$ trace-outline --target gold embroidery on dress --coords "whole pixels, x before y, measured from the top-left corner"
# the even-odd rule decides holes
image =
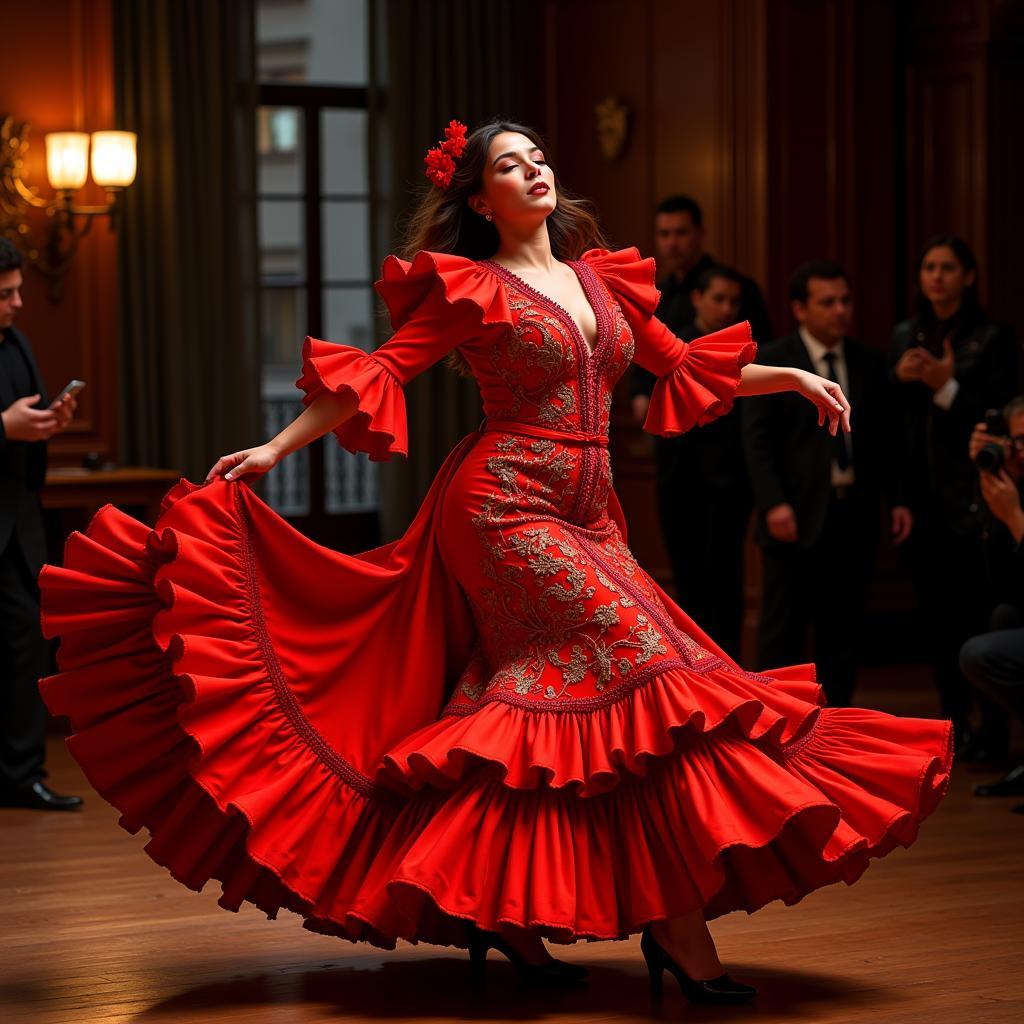
[[[545,704],[575,697],[584,687],[601,694],[646,667],[648,674],[660,658],[709,663],[710,654],[674,627],[670,616],[613,525],[602,515],[612,484],[609,451],[508,434],[498,436],[485,466],[494,483],[474,521],[486,583],[474,598],[481,646],[459,682],[458,693],[474,703],[501,692]],[[515,326],[487,348],[485,357],[508,393],[498,408],[488,407],[488,416],[558,429],[582,430],[580,365],[564,324],[509,284],[506,291]],[[631,361],[635,340],[619,306],[601,282],[611,319],[608,342],[592,365],[590,418],[598,430],[607,431],[612,405],[612,389]],[[571,520],[574,512],[600,528],[576,535],[557,520]],[[586,459],[590,474],[584,510],[575,509]]]
[[[598,693],[658,655],[670,653],[661,633],[630,597],[589,560],[569,536],[552,532],[556,527],[544,523],[524,526],[521,509],[558,494],[563,502],[570,499],[575,459],[568,447],[544,439],[527,443],[521,438],[507,434],[495,443],[500,454],[489,458],[486,465],[498,484],[474,520],[484,553],[482,573],[494,585],[483,587],[478,599],[482,606],[479,621],[484,647],[493,662],[491,678],[484,681],[477,672],[470,673],[460,686],[463,696],[475,701],[497,689],[554,701],[588,679]],[[619,561],[626,548],[621,544],[604,547],[609,557]],[[634,565],[624,563],[619,570],[632,576]],[[632,622],[623,622],[624,611],[628,609]]]

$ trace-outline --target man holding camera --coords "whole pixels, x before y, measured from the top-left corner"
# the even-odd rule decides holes
[[[1024,395],[1009,402],[1002,415],[990,413],[985,422],[977,424],[970,440],[969,454],[979,470],[980,489],[987,511],[982,533],[987,570],[998,602],[991,615],[989,632],[969,639],[961,648],[959,665],[974,687],[985,693],[1019,722],[1024,722],[1024,508],[1021,495],[1024,488]],[[976,796],[1024,796],[1024,764],[1016,765],[999,781],[975,786]],[[1014,813],[1024,813],[1024,803],[1013,808]]]
[[[39,495],[45,476],[48,438],[68,427],[77,402],[70,396],[50,404],[28,339],[12,325],[21,308],[22,256],[10,241],[0,237],[0,806],[55,810],[73,809],[83,803],[79,797],[56,794],[44,783],[45,713],[37,682],[48,670],[49,648],[41,633],[37,577],[46,558],[45,536]]]

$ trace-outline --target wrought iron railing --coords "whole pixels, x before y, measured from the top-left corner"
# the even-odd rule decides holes
[[[325,456],[324,461],[326,504],[326,513],[333,514],[374,511],[378,508],[378,467],[364,455],[354,455],[341,448],[332,436],[324,441]],[[300,516],[309,514],[309,451],[304,448],[288,456],[264,478],[263,495],[268,504],[283,516]],[[302,409],[295,386],[293,373],[276,372],[266,367],[263,380],[262,399],[263,436],[271,438],[281,431]]]

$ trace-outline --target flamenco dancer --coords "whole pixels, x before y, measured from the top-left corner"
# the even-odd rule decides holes
[[[707,921],[859,878],[871,859],[912,843],[949,784],[951,723],[826,705],[811,663],[749,673],[732,660],[636,565],[611,480],[607,436],[612,389],[632,359],[657,375],[645,429],[672,436],[727,412],[736,396],[797,391],[816,405],[823,428],[850,430],[850,405],[836,383],[803,370],[754,365],[755,346],[746,323],[684,343],[655,318],[654,264],[632,248],[609,252],[586,206],[560,189],[536,132],[497,120],[471,132],[454,120],[425,162],[432,185],[413,221],[407,261],[390,255],[375,286],[390,311],[394,335],[374,352],[308,338],[302,350],[303,412],[272,441],[219,458],[202,486],[183,481],[169,492],[153,529],[109,505],[67,543],[64,565],[41,573],[44,631],[62,638],[58,674],[40,681],[49,708],[72,719],[71,750],[96,790],[120,810],[123,828],[150,832],[149,855],[189,888],[220,880],[222,906],[294,910],[312,930],[393,949],[397,938],[465,947],[479,972],[491,947],[505,953],[528,983],[577,984],[586,969],[554,959],[543,943],[624,938],[638,931],[655,995],[667,969],[692,1001],[742,1001],[757,991],[733,979],[720,963]],[[380,461],[407,452],[403,385],[444,356],[479,382],[487,419],[451,452],[408,531],[397,541],[353,557],[318,546],[279,517],[247,485],[291,453],[331,430],[344,447]]]

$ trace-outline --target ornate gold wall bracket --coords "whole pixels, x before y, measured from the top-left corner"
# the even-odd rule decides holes
[[[47,199],[25,181],[24,173],[30,126],[8,115],[0,118],[0,234],[14,242],[25,255],[27,262],[49,280],[48,294],[52,302],[59,303],[64,278],[77,250],[80,240],[87,235],[96,216],[110,216],[113,231],[117,229],[121,212],[120,195],[135,177],[135,135],[127,132],[96,132],[92,134],[92,177],[106,191],[107,203],[100,205],[81,205],[74,202],[75,193],[85,184],[88,173],[87,156],[91,138],[84,133],[53,133],[47,136],[47,169],[54,196]],[[35,208],[45,211],[44,239],[38,240],[34,234],[31,213]]]

